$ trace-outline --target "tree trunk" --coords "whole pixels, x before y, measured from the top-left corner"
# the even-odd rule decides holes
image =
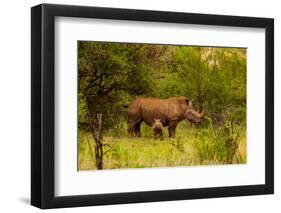
[[[102,170],[103,168],[103,145],[101,132],[102,122],[102,114],[97,114],[97,123],[94,122],[94,119],[91,113],[89,100],[86,96],[86,100],[88,112],[88,116],[87,116],[89,120],[89,128],[92,135],[95,141],[95,146],[94,144],[95,150],[95,161],[96,167],[98,170]]]
[[[96,126],[95,129],[95,147],[95,152],[96,166],[98,170],[102,170],[103,168],[103,146],[101,134],[102,116],[102,114],[97,114],[98,124],[97,128]]]

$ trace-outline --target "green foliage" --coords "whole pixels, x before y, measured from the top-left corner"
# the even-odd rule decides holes
[[[197,154],[202,164],[206,162],[212,161],[217,162],[224,164],[239,163],[244,163],[246,159],[245,158],[245,144],[241,144],[240,147],[242,146],[244,150],[242,150],[242,156],[239,150],[239,143],[246,141],[242,140],[245,136],[245,131],[246,127],[244,122],[240,120],[241,117],[237,116],[242,114],[240,110],[234,110],[224,114],[223,122],[217,128],[212,125],[212,120],[209,118],[207,118],[209,122],[209,128],[205,128],[198,131],[194,145]]]
[[[122,116],[123,103],[126,103],[134,97],[140,95],[148,94],[151,90],[151,79],[149,76],[149,69],[145,62],[146,58],[142,50],[144,46],[140,45],[131,45],[112,43],[87,42],[82,41],[78,42],[79,48],[78,66],[79,72],[79,105],[81,103],[81,107],[79,106],[79,124],[84,123],[84,119],[90,116],[85,114],[88,110],[93,116],[101,112],[106,119],[103,123],[103,131],[110,129]],[[86,102],[87,110],[83,110],[84,102]]]
[[[178,84],[180,84],[183,90],[183,94],[187,94],[191,97],[195,99],[197,105],[200,109],[204,107],[213,112],[221,112],[230,105],[234,105],[238,106],[246,104],[246,54],[245,49],[231,48],[220,48],[186,47],[181,46],[176,49],[171,56],[170,72],[177,73],[178,77]]]

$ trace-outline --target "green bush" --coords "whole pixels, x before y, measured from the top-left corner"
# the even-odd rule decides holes
[[[240,163],[246,161],[241,156],[238,149],[239,144],[245,133],[245,128],[243,124],[239,123],[239,121],[235,119],[235,114],[232,110],[230,114],[229,112],[224,119],[222,124],[218,128],[214,128],[212,124],[212,120],[210,118],[206,118],[209,120],[209,128],[205,128],[198,131],[197,136],[194,143],[194,147],[201,164],[204,164],[204,162],[213,162],[217,163],[226,164]]]

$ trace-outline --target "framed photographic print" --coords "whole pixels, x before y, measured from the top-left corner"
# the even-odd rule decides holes
[[[261,18],[170,12],[43,4],[31,8],[31,42],[32,57],[31,70],[32,81],[31,198],[32,205],[42,208],[51,208],[144,202],[266,194],[273,193],[274,187],[274,20],[269,18]]]

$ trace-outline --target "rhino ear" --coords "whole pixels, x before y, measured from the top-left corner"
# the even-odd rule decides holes
[[[188,105],[192,106],[192,100],[185,99],[185,100],[187,104]]]

